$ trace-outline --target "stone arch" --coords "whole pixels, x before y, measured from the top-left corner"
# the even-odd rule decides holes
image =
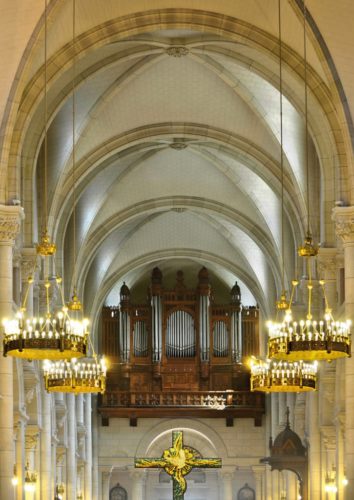
[[[215,432],[211,426],[200,421],[188,419],[173,419],[163,421],[150,430],[138,443],[135,455],[137,457],[152,457],[157,451],[159,446],[164,446],[167,442],[167,446],[170,446],[172,433],[172,430],[183,430],[185,433],[185,444],[197,449],[204,457],[211,456],[225,458],[228,456],[226,447],[220,436]]]
[[[234,40],[247,36],[248,43],[271,53],[274,47],[275,38],[259,29],[250,29],[248,23],[229,17],[210,12],[187,9],[165,9],[157,11],[150,11],[115,19],[95,29],[91,29],[80,37],[78,43],[83,51],[88,50],[93,46],[97,47],[111,39],[108,34],[114,32],[119,39],[130,35],[142,33],[148,30],[176,27],[189,29],[193,28],[203,32],[217,33]],[[309,85],[319,102],[327,103],[333,112],[333,107],[330,102],[330,97],[321,84],[317,75],[313,71],[309,80]],[[70,54],[70,48],[67,43],[49,63],[59,71],[67,65]],[[10,167],[17,169],[18,165],[11,163],[18,160],[18,148],[20,144],[16,139],[14,143],[14,149],[10,147],[8,139],[7,147],[2,149],[6,158],[3,158],[5,164],[9,163],[7,158],[11,158]],[[284,56],[288,65],[300,76],[301,70],[299,58],[295,52],[289,49],[288,57]],[[344,153],[343,165],[345,169],[349,159],[348,141],[345,132],[341,135],[343,140],[341,149],[338,142],[338,150]],[[331,130],[342,130],[341,121],[336,119],[338,114],[328,111],[327,118],[332,123]],[[18,180],[13,174],[14,183],[9,188],[9,195],[16,195]],[[18,125],[17,130],[22,131],[25,123]],[[21,121],[28,113],[19,113]],[[26,62],[30,65],[31,53]],[[31,85],[32,92],[35,86]],[[11,156],[9,156],[9,150],[11,150]],[[9,131],[10,137],[13,132]]]
[[[110,490],[109,495],[109,500],[128,500],[128,494],[125,488],[118,483]]]

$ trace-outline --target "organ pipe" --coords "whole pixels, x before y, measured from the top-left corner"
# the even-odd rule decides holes
[[[166,355],[169,357],[173,357],[182,358],[195,356],[195,330],[193,317],[185,311],[179,310],[171,313],[167,321],[166,342]]]
[[[157,295],[152,297],[152,328],[153,336],[152,334],[153,344],[152,346],[153,350],[153,360],[156,364],[161,361],[162,347],[162,311],[161,296]]]
[[[129,312],[121,310],[119,315],[120,319],[119,337],[120,343],[120,349],[122,360],[128,364],[130,357],[130,319]]]
[[[209,316],[210,302],[208,295],[201,295],[200,298],[200,355],[202,361],[209,361],[210,345],[210,320]]]

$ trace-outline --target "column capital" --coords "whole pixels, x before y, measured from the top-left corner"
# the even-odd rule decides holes
[[[341,240],[344,245],[354,243],[354,206],[350,206],[348,207],[335,207],[332,212],[332,218],[335,222],[335,232],[337,237]]]
[[[255,477],[260,476],[263,474],[266,469],[266,465],[258,464],[256,465],[252,465],[251,468]]]
[[[109,478],[111,475],[111,469],[104,469],[101,471],[102,477],[107,478]]]
[[[233,466],[227,466],[223,465],[219,472],[221,478],[229,480],[233,480],[235,475],[235,467]]]
[[[56,447],[56,464],[60,466],[63,465],[65,457],[66,457],[66,450],[65,446],[60,445]]]
[[[320,247],[317,258],[318,265],[320,276],[320,278],[324,277],[326,279],[336,279],[336,273],[338,265],[337,264],[337,256],[338,252],[337,248],[332,248]]]
[[[29,277],[33,275],[35,267],[37,255],[36,250],[35,248],[23,248],[21,252],[21,270],[22,280],[28,280]]]
[[[32,426],[27,426],[25,438],[25,446],[26,450],[30,450],[36,448],[39,437],[40,434],[38,429],[32,428],[30,427]]]
[[[129,471],[129,475],[132,480],[133,478],[133,481],[142,481],[146,478],[147,472],[146,470],[141,470],[133,469]]]
[[[22,207],[16,206],[0,205],[0,244],[14,245],[15,240],[20,231],[20,225],[21,221],[24,217],[24,212]]]

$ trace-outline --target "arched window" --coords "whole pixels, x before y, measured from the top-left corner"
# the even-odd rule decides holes
[[[118,483],[117,484],[114,488],[113,487],[110,491],[109,500],[128,500],[128,495],[126,490]]]
[[[254,500],[256,499],[255,492],[252,488],[251,489],[247,483],[245,483],[245,484],[239,491],[237,496],[237,500]]]

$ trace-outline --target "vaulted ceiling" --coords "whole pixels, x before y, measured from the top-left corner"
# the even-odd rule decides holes
[[[49,13],[48,114],[49,118],[48,145],[49,225],[59,247],[57,266],[64,275],[67,295],[73,286],[74,244],[75,238],[79,288],[87,310],[96,318],[103,303],[116,304],[123,279],[133,288],[146,279],[154,265],[159,265],[167,274],[177,265],[192,272],[203,265],[209,268],[218,283],[230,288],[236,279],[240,282],[245,304],[259,303],[264,314],[270,314],[281,286],[282,212],[281,197],[279,83],[278,1],[220,1],[220,11],[229,9],[229,18],[213,12],[197,10],[197,3],[209,6],[210,2],[189,2],[194,9],[167,9],[185,2],[154,1],[154,7],[163,9],[129,14],[128,2],[77,0],[76,72],[75,191],[73,196],[72,139],[73,108],[72,103],[73,58],[71,1],[53,2]],[[309,16],[308,41],[309,110],[310,224],[316,239],[324,245],[333,245],[334,235],[330,212],[335,200],[349,198],[348,145],[350,141],[350,126],[344,122],[345,106],[340,104],[340,94],[313,21]],[[304,236],[307,222],[302,17],[297,1],[282,2],[283,21],[284,227],[286,284],[297,271],[296,248]],[[19,137],[12,144],[14,157],[21,166],[21,194],[27,214],[24,241],[28,247],[36,240],[43,218],[43,38],[38,36],[26,66],[15,127]],[[76,229],[73,223],[74,197],[76,201]]]

